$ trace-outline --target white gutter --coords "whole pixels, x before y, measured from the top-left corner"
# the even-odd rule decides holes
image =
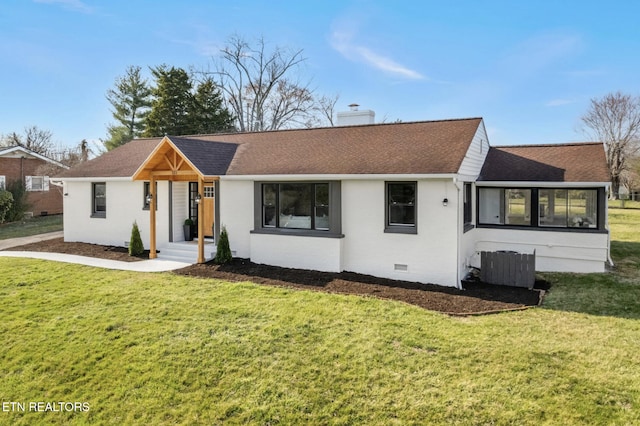
[[[226,175],[220,176],[220,180],[238,180],[261,181],[284,181],[317,180],[378,180],[382,179],[386,180],[395,179],[409,180],[430,179],[455,179],[458,175],[454,173],[446,174],[279,174],[257,175]]]
[[[70,182],[80,182],[84,181],[95,182],[120,182],[133,181],[131,176],[127,177],[72,177],[68,178],[64,177],[54,177],[55,181]]]
[[[548,181],[550,182],[532,181],[480,181],[476,182],[476,187],[493,187],[516,188],[524,187],[553,188],[568,188],[609,187],[611,182],[558,182]]]

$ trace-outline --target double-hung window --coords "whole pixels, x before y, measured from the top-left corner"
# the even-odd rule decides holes
[[[102,182],[97,182],[92,184],[92,217],[105,218],[106,216],[106,183]]]
[[[49,176],[25,176],[25,186],[26,190],[30,192],[34,191],[36,192],[45,191],[49,191]]]
[[[417,233],[417,182],[386,182],[386,201],[385,224],[385,232],[410,233]]]

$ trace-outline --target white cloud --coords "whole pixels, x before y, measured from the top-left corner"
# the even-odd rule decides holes
[[[398,63],[391,58],[382,55],[365,46],[359,45],[353,42],[353,34],[345,31],[336,30],[332,33],[330,42],[332,47],[348,60],[356,62],[362,62],[387,73],[408,79],[416,80],[426,78],[421,73],[406,67]]]
[[[84,13],[92,13],[93,9],[87,5],[81,0],[32,0],[36,3],[47,4],[58,5],[66,9]]]
[[[560,99],[554,99],[546,103],[545,106],[549,107],[553,107],[566,105],[574,103],[576,101],[565,99],[558,98]]]

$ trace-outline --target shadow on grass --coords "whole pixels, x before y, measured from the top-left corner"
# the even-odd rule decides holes
[[[550,309],[583,313],[592,315],[609,316],[631,319],[640,319],[640,243],[613,241],[611,245],[611,250],[615,265],[609,272],[598,274],[587,274],[549,273],[543,275],[553,284],[545,299],[543,307]]]

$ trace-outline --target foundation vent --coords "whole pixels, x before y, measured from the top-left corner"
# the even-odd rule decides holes
[[[394,270],[397,271],[407,272],[408,270],[408,265],[406,264],[396,264],[398,263],[394,264]]]

